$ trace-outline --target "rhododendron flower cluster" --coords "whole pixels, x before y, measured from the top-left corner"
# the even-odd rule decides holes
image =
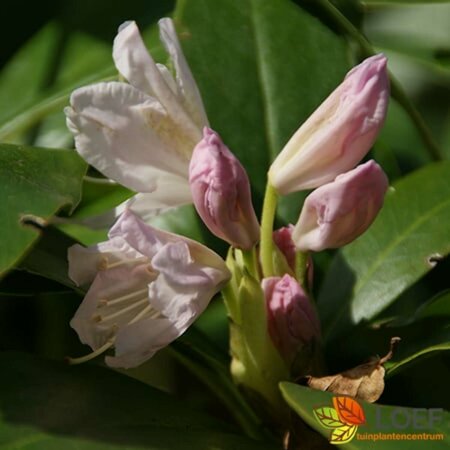
[[[107,364],[114,367],[136,367],[182,334],[205,309],[213,296],[221,289],[230,320],[232,374],[235,382],[258,394],[278,412],[280,408],[277,383],[285,377],[298,377],[297,368],[320,351],[320,324],[311,295],[313,263],[310,253],[345,246],[366,231],[380,211],[389,183],[380,166],[372,160],[358,166],[373,144],[385,118],[389,94],[386,58],[380,54],[367,59],[350,71],[342,83],[295,133],[269,168],[267,194],[264,204],[260,226],[252,203],[251,183],[244,168],[217,132],[210,128],[198,89],[183,54],[171,19],[163,19],[160,23],[161,39],[174,65],[176,77],[164,66],[155,63],[147,51],[134,22],[123,24],[115,40],[113,54],[115,65],[126,81],[95,84],[76,90],[66,111],[68,126],[74,135],[77,152],[100,172],[139,193],[121,208],[122,213],[109,232],[108,240],[88,248],[77,245],[69,250],[70,277],[88,292],[71,323],[82,341],[92,348],[92,354],[71,361],[81,362],[114,348],[115,355],[106,357]],[[226,262],[207,247],[184,237],[153,228],[144,221],[150,214],[191,202],[208,229],[231,246]],[[311,188],[315,189],[298,208],[300,215],[297,223],[273,231],[277,196]]]

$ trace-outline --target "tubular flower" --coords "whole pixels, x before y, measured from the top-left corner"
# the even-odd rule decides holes
[[[248,250],[254,246],[259,239],[259,225],[253,207],[251,199],[250,184],[245,170],[237,159],[223,143],[218,134],[205,126],[203,139],[195,147],[190,164],[190,171],[189,180],[194,204],[199,214],[211,232],[235,247]]]
[[[320,336],[320,328],[318,319],[309,299],[304,291],[297,281],[291,276],[286,274],[282,277],[272,277],[263,279],[262,284],[266,302],[266,307],[268,319],[268,329],[273,343],[285,360],[290,364],[294,359],[301,346]]]
[[[220,289],[230,276],[223,260],[211,250],[189,239],[156,229],[147,225],[127,209],[110,231],[108,241],[86,248],[76,245],[69,249],[69,276],[78,285],[90,285],[89,290],[71,322],[81,341],[93,348],[93,353],[85,357],[71,360],[75,363],[90,359],[114,346],[116,355],[104,358],[108,366],[128,368],[138,366],[182,334],[205,309],[213,295]]]
[[[383,204],[385,194],[388,187],[388,181],[387,177],[379,165],[371,160],[350,171],[337,177],[335,181],[322,186],[313,191],[306,199],[298,221],[291,236],[298,250],[305,251],[309,250],[320,251],[329,248],[337,248],[347,244],[355,239],[365,231],[372,224]]]
[[[80,88],[73,92],[70,99],[70,106],[65,109],[68,127],[74,135],[76,149],[85,160],[105,175],[138,193],[127,206],[144,216],[172,207],[192,202],[188,185],[188,172],[190,157],[195,146],[202,137],[202,129],[208,122],[199,92],[181,49],[172,20],[167,18],[159,21],[160,37],[170,57],[176,72],[175,80],[165,66],[156,64],[146,49],[135,22],[126,22],[120,28],[114,42],[113,59],[118,70],[129,83],[121,82],[100,83]]]
[[[389,94],[389,82],[386,66],[387,61],[384,55],[379,54],[367,59],[350,71],[343,81],[295,133],[275,160],[269,171],[269,180],[279,193],[284,194],[307,189],[315,188],[333,180],[336,176],[353,168],[367,154],[383,124],[387,109]]]

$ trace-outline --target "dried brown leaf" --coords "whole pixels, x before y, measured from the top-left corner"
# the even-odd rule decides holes
[[[401,339],[398,337],[392,337],[390,343],[390,350],[383,358],[375,357],[368,362],[338,374],[324,377],[315,377],[309,376],[305,377],[306,385],[314,389],[331,392],[335,394],[350,396],[356,399],[362,400],[373,403],[380,397],[384,389],[384,381],[385,369],[383,364],[391,359],[393,355],[394,348]]]

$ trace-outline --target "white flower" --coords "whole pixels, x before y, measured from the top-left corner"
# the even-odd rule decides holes
[[[108,356],[104,359],[109,366],[128,368],[138,366],[153,356],[155,352],[164,347],[181,335],[205,309],[213,296],[231,276],[223,260],[207,247],[183,237],[153,228],[146,224],[130,211],[126,210],[110,230],[108,241],[86,248],[79,245],[72,246],[69,250],[69,275],[77,285],[91,285],[71,324],[82,341],[93,349],[93,353],[81,358],[71,359],[72,363],[84,362],[114,347],[116,356]]]
[[[106,176],[139,193],[127,205],[143,217],[168,208],[192,202],[188,181],[189,163],[194,146],[202,139],[202,129],[208,122],[199,92],[181,49],[172,20],[166,18],[159,21],[160,37],[170,57],[176,72],[175,80],[167,68],[160,64],[156,64],[146,49],[135,22],[126,22],[120,28],[114,42],[113,57],[117,69],[129,83],[121,82],[100,83],[80,88],[73,92],[70,99],[70,106],[65,109],[68,127],[74,135],[76,149],[85,160]],[[123,212],[123,207],[117,210]]]

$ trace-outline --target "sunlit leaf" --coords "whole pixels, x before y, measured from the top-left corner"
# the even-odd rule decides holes
[[[71,151],[30,148],[4,144],[0,148],[0,188],[2,201],[0,207],[0,220],[2,224],[3,235],[0,246],[0,274],[4,273],[13,265],[17,263],[30,248],[39,235],[36,229],[26,224],[29,219],[39,221],[48,219],[64,206],[69,206],[73,209],[80,200],[81,192],[81,182],[87,166],[76,153]]]

